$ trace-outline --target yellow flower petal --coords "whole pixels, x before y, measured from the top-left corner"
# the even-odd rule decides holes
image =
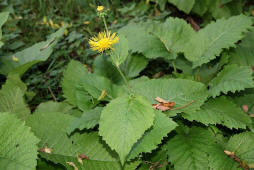
[[[43,18],[43,23],[46,24],[47,24],[47,19],[45,15]]]
[[[93,37],[89,40],[89,44],[92,49],[92,50],[100,52],[102,52],[109,49],[113,49],[113,45],[117,43],[118,43],[119,39],[117,35],[115,34],[117,33],[113,33],[111,36],[111,32],[100,32],[97,37]]]
[[[102,12],[104,10],[104,6],[97,6],[97,10],[98,12]]]
[[[49,23],[52,28],[54,27],[54,23],[52,19],[51,20],[50,18]]]

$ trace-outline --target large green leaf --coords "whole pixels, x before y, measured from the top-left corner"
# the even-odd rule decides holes
[[[0,137],[1,135],[0,142],[0,169],[7,170],[14,170],[12,169],[24,170],[35,169],[36,165],[37,153],[37,144],[39,141],[30,130],[30,128],[24,125],[24,122],[16,118],[15,116],[8,113],[1,113],[0,116]]]
[[[142,55],[138,54],[135,54],[128,56],[125,62],[120,66],[120,68],[127,78],[132,78],[138,76],[141,71],[147,66],[148,62],[148,60]]]
[[[254,96],[254,88],[246,90],[245,90],[242,95],[238,95],[233,97],[232,99],[234,103],[235,103],[240,107],[244,106],[242,105],[247,105],[248,107],[248,113],[250,114],[254,113],[254,106],[253,108],[254,104],[253,102]]]
[[[200,108],[202,109],[195,112],[187,112],[183,114],[183,117],[191,121],[195,120],[196,121],[200,122],[206,125],[213,124],[221,124],[229,128],[245,128],[249,125],[251,124],[251,120],[241,109],[232,102],[228,100],[224,96],[215,99],[211,99]]]
[[[85,68],[80,62],[72,60],[68,65],[63,75],[62,83],[62,87],[64,95],[64,96],[69,103],[75,106],[77,106],[76,91],[76,86],[82,79],[84,77],[88,74],[88,72]]]
[[[6,21],[7,21],[9,14],[8,12],[1,12],[0,15],[0,30],[1,28]]]
[[[94,73],[101,76],[105,77],[109,79],[113,82],[117,84],[123,83],[122,77],[121,76],[116,68],[112,63],[112,61],[109,61],[109,57],[107,56],[99,55],[101,56],[97,56],[94,62]],[[139,54],[131,54],[133,55],[129,55],[127,58],[120,66],[121,71],[123,72],[127,79],[130,79],[135,77],[138,76],[141,71],[146,67],[148,63],[148,59],[146,59],[143,55]]]
[[[125,61],[129,54],[128,52],[129,48],[128,45],[128,41],[125,37],[125,36],[120,35],[119,38],[119,42],[113,46],[114,50],[111,50],[111,54],[110,52],[111,58],[112,60],[115,65],[118,66]]]
[[[8,12],[4,12],[0,13],[0,49],[4,43],[1,41],[2,36],[2,32],[1,28],[6,21],[7,21],[9,14]]]
[[[82,116],[79,118],[75,118],[71,121],[69,126],[67,130],[68,135],[69,134],[73,132],[76,129],[82,130],[86,128],[87,129],[93,128],[97,125],[98,125],[100,119],[102,108],[100,107],[95,108],[95,109],[84,112]]]
[[[209,155],[208,162],[209,160],[209,165],[210,169],[217,170],[239,170],[241,169],[236,161],[228,157],[224,152],[226,149],[226,142],[228,142],[224,140],[222,141],[217,141],[217,143],[212,146],[209,150],[208,155]]]
[[[242,1],[234,0],[231,2],[227,3],[223,3],[224,0],[207,0],[210,1],[208,5],[209,9],[209,11],[213,17],[213,18],[217,19],[222,18],[228,18],[232,16],[241,14],[243,10],[243,8],[245,1]]]
[[[132,147],[142,136],[146,130],[152,126],[154,119],[154,112],[149,102],[144,98],[140,96],[128,96],[124,95],[113,100],[104,108],[102,112],[101,117],[99,124],[99,133],[110,147],[118,153],[122,164],[124,164],[126,158],[130,151]]]
[[[169,0],[167,1],[175,5],[178,9],[183,11],[188,14],[191,10],[194,4],[195,4],[195,0]]]
[[[196,13],[201,16],[205,14],[209,8],[210,2],[212,0],[195,0],[195,3],[193,7],[192,12]]]
[[[108,56],[104,55],[100,55],[96,57],[93,63],[93,68],[94,74],[96,74],[105,77],[109,79],[114,83],[118,83],[122,81],[122,78],[117,69],[112,63],[112,62]]]
[[[194,127],[190,129],[187,129],[187,132],[183,132],[177,135],[167,143],[167,147],[168,151],[169,159],[173,164],[175,169],[178,170],[202,170],[209,169],[209,163],[208,159],[209,147],[210,147],[215,143],[215,139],[211,132],[207,130],[200,128]]]
[[[39,62],[47,60],[53,51],[54,46],[56,45],[58,40],[64,33],[64,28],[61,28],[59,31],[51,35],[49,39],[45,41],[36,44],[32,46],[14,54],[10,56],[1,56],[0,59],[0,74],[4,74],[6,75],[10,72],[17,73],[21,75],[25,73],[27,69],[31,67],[33,65]],[[13,57],[17,57],[18,61],[13,61]]]
[[[242,41],[238,48],[235,49],[231,52],[230,53],[231,58],[229,62],[232,64],[236,64],[242,66],[254,66],[254,48],[252,44],[254,41],[254,29],[251,30],[251,31],[247,33],[245,38]]]
[[[244,90],[245,88],[249,88],[254,87],[254,81],[253,81],[251,68],[247,67],[247,66],[227,65],[222,71],[218,73],[217,77],[214,78],[209,84],[210,89],[209,90],[210,95],[214,97],[218,96],[222,91],[225,95],[226,94],[229,92],[233,92],[233,93],[237,91]]]
[[[67,103],[63,102],[48,101],[48,102],[41,103],[37,108],[36,107],[35,113],[56,112],[67,113],[71,114],[72,112],[72,106]]]
[[[106,144],[102,141],[96,132],[86,133],[86,132],[81,134],[77,133],[72,136],[67,135],[66,131],[73,117],[67,114],[44,112],[46,113],[36,113],[32,115],[28,118],[26,123],[30,126],[37,137],[41,139],[41,142],[39,143],[39,147],[42,148],[48,145],[48,148],[52,149],[52,151],[49,155],[49,153],[40,152],[40,155],[44,158],[55,163],[61,164],[68,169],[74,169],[66,162],[73,162],[78,168],[83,169],[93,170],[95,167],[103,169],[104,166],[106,170],[110,170],[109,166],[114,170],[120,170],[121,168],[120,162],[118,160],[115,153],[108,148]],[[89,160],[84,160],[83,165],[78,162],[77,155],[82,154],[88,156]]]
[[[132,159],[138,156],[139,155],[137,154],[150,152],[158,147],[157,145],[159,145],[164,137],[166,137],[168,133],[174,129],[177,125],[177,124],[160,111],[156,111],[154,123],[153,127],[147,131],[145,133],[141,139],[134,145],[128,157],[128,159]]]
[[[193,67],[201,66],[202,64],[206,63],[220,55],[223,49],[227,48],[234,47],[236,42],[243,38],[245,32],[246,32],[250,29],[253,22],[251,18],[243,15],[238,15],[240,16],[235,16],[228,19],[221,19],[208,25],[203,29],[202,29],[197,33],[193,35],[191,39],[188,43],[193,45],[185,46],[185,53],[184,51],[185,56],[188,60],[193,62]]]
[[[152,33],[159,37],[163,44],[164,44],[168,51],[176,53],[183,52],[184,52],[184,46],[189,46],[188,42],[190,41],[191,36],[195,33],[191,26],[188,24],[187,24],[185,20],[177,18],[173,18],[171,17],[164,22],[165,23],[159,24],[153,24],[154,30],[152,30]]]
[[[109,100],[114,98],[115,96],[114,86],[115,86],[110,80],[106,78],[95,74],[91,74],[89,73],[81,79],[81,81],[77,86],[80,90],[87,91],[90,95],[96,99],[98,99],[104,91],[106,92],[106,96],[102,99],[105,100]]]
[[[254,134],[251,132],[243,132],[245,133],[238,134],[231,137],[227,144],[226,149],[227,151],[234,152],[235,155],[248,165],[252,165],[253,168],[254,160],[254,144],[253,146],[254,140]]]
[[[162,43],[158,37],[147,32],[145,27],[144,27],[140,24],[130,24],[124,27],[119,30],[119,34],[125,35],[128,41],[129,47],[129,48],[132,52],[136,52],[141,53],[148,58],[155,58],[162,57],[169,58],[171,55],[167,50],[163,43]]]
[[[155,100],[156,96],[172,102],[175,102],[175,106],[174,108],[186,106],[186,105],[190,104],[190,105],[184,108],[177,110],[167,111],[171,115],[175,115],[175,113],[194,111],[200,108],[200,107],[205,101],[207,97],[207,91],[205,86],[201,83],[189,80],[181,79],[158,79],[154,80],[151,80],[140,82],[132,85],[133,89],[136,94],[145,96],[150,102],[152,104],[158,103]]]
[[[26,88],[25,84],[21,81],[18,75],[14,74],[13,75],[9,75],[5,84],[3,85],[1,90],[0,91],[0,112],[8,112],[17,115],[19,118],[24,119],[28,116],[30,112],[29,108],[27,108],[25,101],[23,97],[25,93],[26,89]]]

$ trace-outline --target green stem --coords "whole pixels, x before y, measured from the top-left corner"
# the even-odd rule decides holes
[[[105,17],[103,15],[103,20],[106,31],[107,35],[108,33],[108,29]]]
[[[174,61],[172,61],[172,65],[175,73],[177,73],[177,71]]]
[[[117,69],[124,81],[128,89],[130,95],[132,93],[131,90],[131,89],[128,82],[126,78],[119,67],[120,66],[115,65]]]

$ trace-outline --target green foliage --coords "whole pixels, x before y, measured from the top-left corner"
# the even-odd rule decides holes
[[[99,133],[110,147],[118,153],[122,164],[124,164],[126,158],[130,151],[132,147],[137,141],[137,140],[141,138],[145,131],[152,126],[154,119],[154,111],[149,103],[144,97],[140,96],[122,96],[114,100],[103,109],[100,120],[99,125]]]
[[[153,58],[164,57],[169,58],[172,54],[169,53],[164,45],[160,40],[159,38],[155,36],[148,33],[144,27],[142,27],[141,23],[140,25],[136,24],[130,24],[122,28],[118,31],[120,35],[125,35],[128,41],[129,47],[129,48],[132,52],[136,52],[141,53],[148,58],[153,59]]]
[[[19,74],[20,75],[24,74],[31,66],[39,62],[47,60],[53,51],[53,48],[56,44],[59,38],[63,35],[64,31],[64,28],[61,28],[59,31],[49,36],[49,39],[45,41],[36,44],[32,46],[14,54],[11,56],[1,56],[0,61],[0,74],[4,74],[6,75],[10,72]],[[17,58],[17,61],[13,61],[13,57]]]
[[[234,92],[238,91],[243,90],[246,88],[250,88],[254,87],[254,84],[252,76],[252,72],[250,68],[245,66],[240,66],[240,67],[236,65],[227,65],[209,84],[210,88],[209,91],[210,95],[214,97],[218,96],[222,92],[226,95],[229,91],[234,93]]]
[[[37,147],[36,145],[39,141],[30,130],[31,129],[23,124],[26,124],[22,121],[16,118],[15,116],[8,113],[2,113],[4,112],[0,113],[0,134],[1,138],[0,157],[0,168],[3,169],[9,169],[7,170],[16,169],[24,170],[31,169],[35,169],[36,165],[37,153]]]
[[[187,132],[182,132],[178,134],[167,143],[167,147],[168,151],[169,159],[174,165],[175,170],[182,169],[180,170],[190,169],[194,170],[199,169],[209,169],[209,163],[208,159],[209,147],[210,147],[215,143],[215,139],[212,135],[212,133],[207,130],[200,128],[194,127],[191,129],[186,129]]]
[[[128,52],[129,48],[128,45],[128,41],[125,37],[120,35],[119,38],[119,43],[115,44],[113,48],[115,49],[113,51],[112,49],[111,56],[112,60],[115,65],[118,66],[124,62],[128,56]]]
[[[67,103],[63,102],[59,102],[49,101],[48,102],[42,103],[38,106],[37,107],[35,111],[35,113],[52,112],[56,112],[67,113],[71,114],[72,112],[72,106]]]
[[[150,102],[152,104],[156,103],[155,98],[158,97],[162,98],[169,101],[173,101],[175,103],[175,107],[181,107],[190,104],[188,107],[182,109],[169,111],[168,112],[169,115],[175,115],[176,113],[194,111],[199,109],[202,104],[203,106],[203,104],[207,98],[207,91],[204,85],[201,83],[189,80],[179,79],[160,79],[156,80],[150,80],[142,82],[137,83],[133,85],[133,89],[137,94],[145,96]]]
[[[183,11],[188,14],[191,10],[195,2],[195,0],[180,0],[182,1],[176,0],[169,0],[167,1],[173,4],[179,9]]]
[[[244,33],[248,31],[253,23],[251,18],[243,15],[238,15],[240,16],[235,16],[230,18],[226,20],[224,19],[217,20],[217,21],[208,25],[203,29],[198,32],[192,36],[190,41],[188,42],[192,46],[185,46],[184,52],[185,56],[189,61],[193,62],[193,67],[201,66],[201,65],[206,63],[214,59],[219,56],[223,49],[227,48],[234,47],[236,42],[243,38]]]
[[[32,129],[35,134],[42,141],[38,144],[40,148],[44,148],[47,143],[48,148],[52,149],[52,153],[48,154],[49,153],[40,152],[40,155],[44,158],[53,162],[61,164],[68,169],[74,169],[66,162],[73,162],[78,168],[83,169],[87,169],[91,170],[95,167],[103,167],[106,169],[113,169],[120,170],[121,167],[119,162],[118,162],[114,152],[107,148],[105,144],[101,141],[98,135],[94,132],[81,134],[77,133],[70,137],[67,135],[66,131],[70,122],[74,118],[71,116],[66,114],[45,112],[46,113],[37,113],[33,115],[28,118],[27,123]],[[78,160],[76,155],[83,154],[87,156],[90,160],[84,160],[82,165]]]
[[[160,144],[163,138],[164,137],[178,125],[164,114],[159,111],[156,111],[155,114],[155,118],[153,127],[144,133],[143,137],[133,146],[133,148],[130,153],[128,159],[132,159],[138,156],[138,154],[143,153],[151,152],[152,150],[156,149],[158,144]]]
[[[246,34],[245,38],[244,38],[239,46],[231,52],[230,53],[231,56],[230,63],[235,64],[242,66],[253,66],[254,64],[254,60],[253,56],[254,54],[254,50],[252,44],[251,44],[254,40],[254,30],[252,27],[251,31]]]
[[[177,18],[168,18],[164,23],[154,26],[154,28],[153,33],[160,38],[160,39],[166,47],[168,51],[176,53],[184,52],[184,47],[189,46],[188,42],[190,41],[191,36],[195,33],[193,29],[191,28],[189,24],[187,24],[184,20]]]
[[[71,133],[76,129],[82,130],[85,129],[89,129],[93,128],[97,125],[98,125],[100,119],[102,108],[100,107],[98,107],[94,109],[89,111],[84,112],[82,116],[79,118],[75,118],[71,121],[69,126],[67,130],[68,135],[69,134]]]
[[[107,56],[106,56],[101,55],[97,56],[94,62],[94,73],[101,76],[105,77],[109,79],[114,83],[116,83],[118,84],[122,82],[122,80],[121,76],[114,65],[112,63]],[[146,67],[148,63],[148,59],[146,59],[143,55],[139,54],[131,54],[133,55],[129,55],[126,59],[120,66],[121,71],[122,71],[127,78],[128,79],[134,78],[139,75],[140,72]]]
[[[201,108],[201,109],[195,112],[185,112],[187,113],[183,115],[183,117],[188,119],[188,120],[192,121],[194,120],[202,123],[206,125],[212,124],[216,125],[217,124],[221,124],[229,128],[245,128],[251,124],[251,119],[238,107],[232,102],[224,97],[219,97],[215,99],[211,99],[206,102]]]
[[[4,12],[0,13],[0,41],[2,38],[2,28],[1,28],[6,21],[7,21],[9,14],[8,12]],[[1,41],[0,42],[0,49],[2,47],[4,43]]]
[[[186,170],[202,170],[206,169],[221,170],[254,169],[254,134],[254,121],[253,44],[254,39],[253,18],[253,3],[249,0],[164,0],[112,1],[78,0],[62,2],[30,0],[7,0],[0,3],[1,9],[6,12],[0,14],[0,75],[0,122],[0,169],[25,169],[110,170]],[[100,32],[105,32],[107,28],[112,33],[116,32],[120,40],[111,48],[110,37],[98,37],[98,44],[109,48],[101,53],[89,49],[89,39]],[[98,17],[97,5],[104,5],[105,18]]]
[[[76,91],[76,86],[82,79],[84,77],[88,74],[88,72],[82,64],[76,61],[72,60],[68,65],[64,73],[62,81],[62,85],[64,96],[69,103],[75,106],[77,106]]]
[[[26,117],[30,114],[30,110],[27,107],[24,98],[26,87],[25,85],[16,74],[12,74],[14,75],[9,75],[7,80],[5,84],[3,85],[1,90],[0,91],[0,112],[8,112],[14,114],[21,119],[26,119]]]
[[[254,148],[253,144],[254,140],[254,134],[250,132],[243,132],[245,133],[238,134],[231,137],[227,144],[226,149],[227,150],[231,152],[234,152],[234,154],[248,165],[252,164],[253,167],[254,155]]]

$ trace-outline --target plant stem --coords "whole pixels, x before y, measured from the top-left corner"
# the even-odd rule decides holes
[[[120,66],[115,65],[117,69],[124,81],[127,87],[130,94],[132,93],[131,90],[131,89],[128,82],[126,78],[119,67]]]
[[[108,33],[108,29],[105,17],[103,15],[103,20],[106,31],[107,35]]]

